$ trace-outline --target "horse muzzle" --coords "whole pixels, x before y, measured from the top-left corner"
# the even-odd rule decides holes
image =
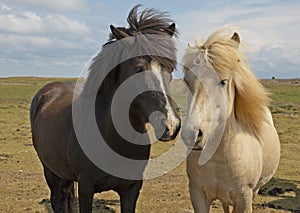
[[[192,129],[188,129],[184,128],[183,129],[181,133],[181,137],[187,148],[191,150],[198,151],[202,151],[203,149],[203,134],[201,130],[198,130],[198,132],[194,131],[189,131]]]
[[[175,139],[179,132],[181,127],[181,123],[179,119],[176,118],[175,121],[162,121],[165,128],[164,133],[159,137],[159,141],[170,141]]]

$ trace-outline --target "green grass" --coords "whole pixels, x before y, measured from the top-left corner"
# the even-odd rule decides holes
[[[0,80],[0,197],[1,203],[0,208],[0,212],[45,212],[51,206],[47,205],[39,204],[42,199],[49,197],[49,192],[46,186],[42,172],[42,167],[33,148],[31,140],[31,131],[29,121],[29,110],[31,99],[39,88],[46,83],[58,79],[22,78],[6,78]]]
[[[285,84],[281,84],[277,85],[268,85],[266,86],[271,92],[272,103],[270,108],[273,115],[274,123],[279,135],[281,143],[281,158],[279,166],[274,178],[266,186],[267,190],[275,186],[284,189],[293,189],[293,193],[285,193],[271,202],[276,207],[278,207],[295,212],[300,210],[300,143],[299,139],[300,137],[300,96],[300,86]]]
[[[30,77],[26,78],[10,78],[0,79],[0,198],[1,202],[0,212],[51,212],[49,202],[49,191],[43,176],[42,167],[32,146],[29,119],[29,109],[31,100],[37,90],[49,81],[61,80],[53,78],[39,78]],[[300,86],[285,84],[278,85],[266,85],[272,94],[273,101],[271,105],[275,125],[278,131],[282,148],[280,165],[273,179],[263,188],[266,192],[254,199],[254,212],[300,212],[300,141],[300,120],[299,116],[300,108]],[[185,212],[192,209],[189,197],[187,180],[184,162],[171,172],[158,178],[145,181],[137,206],[137,212]],[[118,196],[112,191],[95,195],[94,212],[120,211]],[[172,146],[173,142],[166,143],[155,143],[152,149],[152,157],[159,155]],[[183,116],[185,115],[187,104],[187,96],[178,94],[175,99]],[[283,193],[273,196],[268,195],[268,191],[277,187],[282,189]],[[212,212],[220,212],[220,202],[214,202]],[[75,79],[62,79],[67,80],[75,81]]]

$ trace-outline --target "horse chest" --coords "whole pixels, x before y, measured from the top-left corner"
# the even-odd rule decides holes
[[[236,187],[244,185],[250,185],[255,186],[258,181],[261,171],[262,166],[261,164],[262,162],[261,155],[257,154],[253,154],[252,148],[247,146],[243,146],[239,147],[231,147],[231,150],[227,150],[228,147],[222,147],[221,151],[217,151],[213,157],[205,164],[201,166],[198,162],[201,152],[192,152],[189,156],[187,162],[187,171],[190,179],[198,185],[204,187],[211,189],[212,193],[222,191],[230,191],[235,189]],[[231,154],[234,149],[235,154]],[[247,152],[241,151],[247,149]]]

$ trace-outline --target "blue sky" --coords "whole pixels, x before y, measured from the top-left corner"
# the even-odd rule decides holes
[[[213,0],[209,1],[194,0],[188,1],[177,0],[169,1],[153,0],[149,1],[85,0],[53,0],[49,1],[43,0],[3,0],[0,4],[0,77],[15,76],[41,76],[78,77],[84,66],[95,53],[100,49],[102,44],[106,41],[110,24],[127,26],[126,19],[129,11],[135,4],[142,4],[144,8],[153,7],[168,12],[175,21],[180,32],[180,36],[176,42],[178,46],[178,60],[180,60],[188,42],[192,42],[199,36],[204,39],[211,33],[224,26],[232,26],[234,31],[239,33],[243,42],[243,46],[248,56],[252,69],[259,78],[291,78],[300,77],[300,1],[296,0],[279,1],[271,0],[235,1],[228,0],[222,1]],[[179,70],[174,73],[175,77],[180,77],[183,73]]]

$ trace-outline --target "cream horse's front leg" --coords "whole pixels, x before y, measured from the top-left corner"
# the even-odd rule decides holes
[[[241,193],[237,194],[235,203],[236,203],[233,207],[233,213],[252,213],[252,205],[253,193],[252,189],[249,188],[247,189]]]
[[[210,206],[212,202],[212,200],[205,192],[203,188],[204,187],[199,187],[197,184],[193,183],[190,180],[189,185],[190,195],[193,208],[195,213],[209,213]]]
[[[222,203],[222,206],[224,213],[230,213],[233,211],[230,210],[230,206],[228,204]]]

